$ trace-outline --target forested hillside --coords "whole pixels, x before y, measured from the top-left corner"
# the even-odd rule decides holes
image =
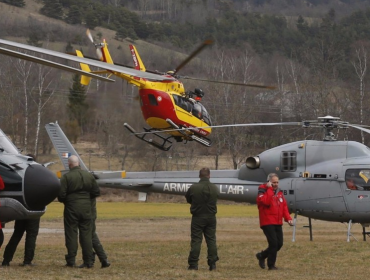
[[[60,51],[83,50],[86,54],[94,55],[94,48],[84,34],[87,27],[92,29],[95,40],[107,39],[114,60],[121,63],[132,64],[127,44],[135,43],[147,69],[165,71],[173,69],[205,39],[211,38],[215,42],[182,70],[181,74],[207,79],[260,83],[276,86],[275,90],[266,91],[242,87],[184,80],[186,89],[202,88],[206,93],[203,103],[211,115],[214,124],[257,122],[298,121],[329,115],[337,116],[352,123],[368,124],[370,97],[366,86],[369,80],[367,64],[370,47],[370,2],[361,0],[308,0],[263,0],[244,1],[238,0],[134,0],[97,1],[89,0],[27,0],[11,1],[1,0],[0,5],[0,37]],[[1,55],[0,88],[0,106],[1,128],[15,140],[17,145],[27,152],[48,154],[51,148],[43,128],[45,123],[57,120],[73,140],[82,139],[96,141],[107,159],[118,158],[125,169],[128,157],[136,157],[135,168],[144,170],[191,169],[196,165],[198,155],[209,155],[215,158],[213,169],[218,167],[219,155],[228,155],[232,166],[236,168],[250,155],[254,155],[267,148],[306,137],[321,139],[321,131],[307,131],[297,128],[243,128],[215,129],[211,136],[214,143],[212,148],[205,148],[196,143],[178,144],[169,152],[161,152],[140,142],[124,131],[123,123],[128,122],[140,131],[144,125],[135,88],[118,79],[113,85],[94,81],[89,87],[79,86],[78,77],[56,70]],[[353,131],[340,135],[369,145],[369,137]]]

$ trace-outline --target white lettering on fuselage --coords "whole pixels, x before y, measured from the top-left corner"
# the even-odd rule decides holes
[[[165,183],[163,190],[163,191],[176,192],[187,192],[191,185],[190,183]]]
[[[250,191],[247,189],[244,190],[244,186],[242,185],[221,185],[223,184],[219,185],[218,184],[219,188],[220,194],[230,194],[239,195],[239,194],[243,195],[244,193]],[[163,189],[163,191],[172,192],[181,192],[185,193],[189,189],[192,184],[188,183],[165,183]]]
[[[221,194],[244,194],[244,186],[242,185],[219,185],[220,193]]]

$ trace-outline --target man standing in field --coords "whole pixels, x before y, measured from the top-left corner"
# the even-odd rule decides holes
[[[257,202],[259,213],[260,226],[266,236],[268,243],[268,248],[255,255],[259,261],[259,265],[263,270],[265,267],[265,259],[267,259],[268,270],[277,270],[275,264],[277,256],[277,253],[283,245],[283,233],[282,229],[283,219],[292,226],[293,222],[288,210],[287,204],[282,192],[278,187],[279,179],[276,173],[270,173],[267,178],[268,182],[259,186],[258,193]]]
[[[100,190],[93,175],[87,171],[81,169],[79,165],[79,160],[77,156],[73,155],[68,158],[68,163],[70,171],[61,178],[61,190],[57,199],[64,204],[64,216],[65,244],[67,249],[66,262],[66,266],[71,267],[75,267],[75,260],[78,248],[78,231],[83,258],[83,264],[78,267],[81,268],[92,268],[94,263],[92,240],[92,224],[93,220],[91,199],[100,195]]]
[[[190,187],[185,195],[187,202],[191,204],[190,211],[192,215],[191,228],[191,248],[188,259],[189,270],[198,270],[198,264],[202,241],[204,235],[207,244],[208,252],[207,260],[208,259],[209,270],[216,270],[216,261],[219,260],[217,252],[216,235],[216,227],[217,223],[216,219],[217,207],[218,190],[217,186],[210,182],[210,172],[209,168],[202,168],[199,173],[200,180],[199,183],[194,184]]]

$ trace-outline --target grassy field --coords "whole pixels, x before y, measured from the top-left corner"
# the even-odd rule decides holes
[[[99,202],[98,207],[99,216],[97,226],[99,235],[112,264],[111,268],[101,269],[98,263],[92,270],[66,268],[64,258],[65,253],[62,217],[62,204],[52,202],[41,221],[41,225],[34,262],[37,266],[24,268],[17,265],[22,262],[24,242],[21,242],[10,267],[0,268],[2,279],[151,279],[318,279],[341,279],[366,278],[368,274],[368,261],[370,257],[370,242],[363,242],[360,225],[354,225],[352,232],[358,241],[351,237],[351,242],[346,242],[346,226],[339,223],[331,223],[313,220],[313,242],[309,241],[308,229],[303,227],[308,223],[306,218],[299,216],[298,221],[296,242],[292,242],[292,228],[284,225],[285,243],[278,256],[277,266],[281,269],[277,271],[262,270],[258,267],[255,253],[265,248],[266,244],[265,238],[259,226],[256,206],[238,204],[232,205],[219,205],[217,236],[220,260],[217,264],[217,271],[209,272],[206,260],[206,247],[203,245],[199,265],[199,271],[187,271],[187,258],[189,250],[190,220],[189,208],[188,204],[154,203],[117,203]],[[8,223],[5,230],[5,246],[11,234],[13,223]],[[77,258],[81,260],[80,250]]]

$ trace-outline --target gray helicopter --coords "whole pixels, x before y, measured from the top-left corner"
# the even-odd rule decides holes
[[[370,133],[370,130],[358,125],[353,125],[342,121],[337,117],[326,116],[313,121],[307,121],[291,123],[278,123],[278,125],[299,125],[303,127],[318,127],[323,129],[324,133],[323,141],[304,140],[286,144],[265,151],[256,156],[247,158],[245,164],[238,170],[211,170],[211,179],[219,188],[219,198],[239,202],[255,203],[259,185],[265,181],[269,173],[277,173],[280,178],[280,188],[284,193],[290,212],[295,214],[295,220],[298,214],[309,218],[310,237],[312,241],[312,231],[311,218],[321,220],[348,223],[348,231],[347,238],[349,242],[351,223],[360,223],[363,227],[363,236],[366,241],[366,233],[365,229],[370,223],[370,149],[363,144],[353,141],[338,141],[331,130],[351,127]],[[139,191],[139,200],[145,201],[149,192],[184,195],[190,185],[198,181],[198,171],[125,172],[94,172],[93,173],[101,187],[132,190]],[[68,169],[66,153],[79,156],[57,123],[51,123],[45,126],[50,137],[66,169]],[[237,126],[277,125],[277,123],[263,123],[261,124],[242,124]],[[82,168],[87,169],[82,162]]]
[[[36,162],[32,157],[23,155],[19,151],[0,128],[0,173],[5,185],[4,190],[0,191],[0,222],[5,223],[14,220],[25,219],[29,219],[41,217],[46,212],[46,206],[56,198],[60,189],[60,184],[57,176],[46,167]]]

